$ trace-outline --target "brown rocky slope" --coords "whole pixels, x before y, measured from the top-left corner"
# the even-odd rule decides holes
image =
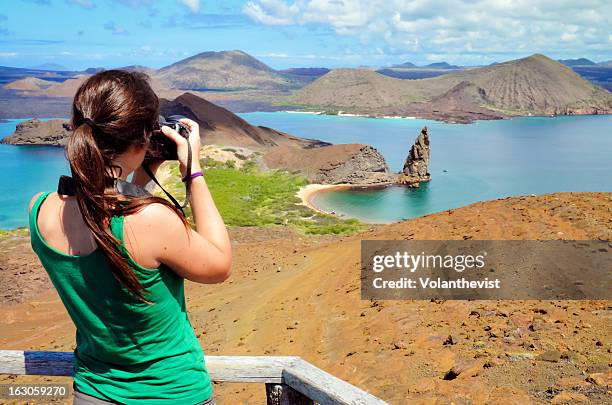
[[[192,119],[199,123],[201,130],[201,136],[203,144],[216,144],[266,148],[288,143],[294,144],[301,147],[313,147],[322,146],[328,144],[317,140],[306,139],[294,136],[263,126],[254,126],[228,110],[191,93],[185,93],[173,100],[160,99],[160,111],[162,115],[182,115]]]
[[[235,255],[233,277],[225,284],[208,286],[187,283],[188,306],[192,322],[207,355],[298,355],[394,404],[468,403],[479,404],[611,403],[610,301],[361,301],[359,289],[359,245],[361,239],[612,239],[612,193],[563,193],[532,197],[518,197],[480,203],[391,225],[373,227],[366,233],[350,237],[304,237],[282,227],[231,229]],[[0,347],[11,349],[71,350],[75,332],[55,292],[43,286],[20,297],[19,302],[1,307]],[[4,286],[22,279],[21,286],[31,286],[25,280],[45,277],[23,236],[3,239],[0,260]],[[263,385],[222,384],[214,386],[219,404],[259,404],[265,402]],[[36,377],[2,378],[14,382],[43,380]],[[460,374],[447,381],[444,377],[453,366]],[[47,381],[70,381],[51,377]]]
[[[511,115],[588,114],[612,114],[612,94],[584,79],[567,67],[543,55],[537,54],[526,58],[506,62],[490,66],[459,71],[432,78],[416,80],[405,80],[388,77],[366,69],[335,69],[295,93],[289,101],[299,105],[334,111],[341,110],[366,114],[383,115],[415,115],[427,118],[438,118],[460,120],[482,118],[500,118]]]

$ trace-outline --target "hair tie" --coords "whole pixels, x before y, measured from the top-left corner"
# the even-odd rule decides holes
[[[96,124],[93,120],[89,118],[85,118],[84,120],[84,124],[89,125],[92,130],[96,130],[97,129],[97,125]]]

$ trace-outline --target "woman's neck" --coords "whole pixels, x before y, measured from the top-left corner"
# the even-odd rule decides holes
[[[124,152],[122,154],[116,155],[112,162],[112,165],[117,167],[110,167],[114,178],[118,178],[123,180],[127,180],[128,175],[136,170],[142,163],[144,159],[146,151],[144,147],[139,147],[132,145]]]
[[[113,178],[117,178],[119,179],[126,180],[130,173],[135,170],[129,166],[119,159],[115,159],[112,163],[114,165],[110,169]]]

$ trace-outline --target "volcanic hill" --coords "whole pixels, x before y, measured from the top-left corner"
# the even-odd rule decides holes
[[[515,115],[597,114],[612,112],[612,94],[582,78],[570,68],[543,55],[537,54],[529,57],[479,68],[463,70],[432,78],[416,80],[403,80],[390,77],[365,69],[336,69],[296,92],[288,101],[297,105],[329,111],[346,111],[356,113],[379,115],[415,115],[425,117],[448,119],[453,117],[470,119],[479,118],[499,118]]]
[[[328,144],[317,140],[313,140],[296,137],[267,127],[259,126],[254,126],[228,110],[190,93],[185,93],[171,101],[164,99],[160,99],[160,111],[162,115],[182,115],[192,119],[199,123],[201,129],[200,133],[204,144],[219,144],[223,145],[271,147],[289,142],[297,144],[302,147],[314,147]]]
[[[249,89],[264,90],[284,90],[301,87],[304,83],[305,78],[300,79],[299,76],[284,74],[273,69],[247,53],[237,50],[232,51],[210,52],[203,52],[159,69],[154,76],[171,88],[185,90],[245,90]]]

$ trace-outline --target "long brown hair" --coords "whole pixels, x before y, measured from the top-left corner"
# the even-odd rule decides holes
[[[91,231],[98,246],[105,255],[115,278],[136,297],[140,300],[147,301],[144,296],[145,290],[127,260],[118,247],[120,242],[114,237],[109,228],[111,217],[117,215],[130,215],[153,203],[161,203],[174,210],[187,226],[186,220],[171,203],[161,197],[130,197],[119,194],[115,189],[113,169],[120,168],[112,163],[115,157],[126,151],[132,145],[146,145],[157,121],[159,112],[159,100],[149,84],[147,75],[143,73],[118,70],[106,70],[93,75],[79,87],[73,101],[71,123],[73,131],[67,143],[66,154],[75,184],[75,194],[84,222]]]

